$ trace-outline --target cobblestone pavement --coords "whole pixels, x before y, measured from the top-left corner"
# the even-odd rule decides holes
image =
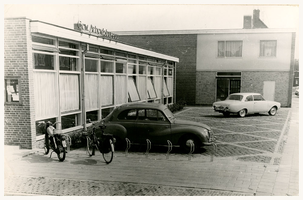
[[[287,131],[287,120],[289,120],[289,114],[290,108],[283,108],[279,110],[276,116],[270,116],[267,114],[249,115],[244,118],[240,118],[236,116],[224,117],[222,114],[214,112],[211,107],[195,107],[193,108],[188,108],[176,115],[178,118],[200,122],[202,122],[208,125],[214,130],[217,140],[217,151],[214,152],[213,148],[208,148],[204,155],[209,155],[214,154],[216,158],[226,157],[243,161],[249,161],[266,163],[270,163],[278,165],[285,141],[284,138]]]
[[[236,192],[215,190],[195,188],[176,187],[159,185],[143,184],[120,182],[113,182],[91,181],[85,180],[77,181],[79,180],[56,179],[44,177],[22,177],[11,177],[7,180],[6,195],[35,195],[68,196],[247,196],[248,194]],[[64,187],[69,185],[73,187]]]
[[[248,116],[244,118],[231,117],[225,118],[219,114],[213,112],[211,108],[200,107],[188,108],[177,114],[177,118],[199,121],[211,126],[217,135],[218,143],[217,152],[211,147],[207,147],[192,155],[181,154],[178,148],[173,148],[169,155],[166,148],[153,148],[147,153],[144,148],[131,149],[127,154],[122,151],[115,152],[114,161],[107,166],[103,161],[101,154],[89,158],[84,148],[68,152],[65,162],[59,162],[54,153],[51,158],[40,149],[33,150],[28,153],[24,153],[20,150],[10,152],[10,156],[5,159],[4,193],[8,196],[21,195],[88,196],[201,196],[277,196],[298,195],[298,138],[294,137],[288,138],[288,123],[290,109],[286,108],[279,110],[276,116],[258,115]],[[287,155],[283,156],[285,144]],[[298,122],[291,123],[296,127]]]

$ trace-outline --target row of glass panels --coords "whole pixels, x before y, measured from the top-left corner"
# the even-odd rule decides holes
[[[55,39],[52,45],[43,43],[39,36],[34,36],[33,43],[34,93],[35,91],[35,100],[36,120],[37,124],[40,120],[56,122],[54,121],[61,121],[58,128],[67,129],[83,125],[83,121],[89,122],[98,120],[107,115],[115,106],[129,102],[137,102],[142,101],[144,102],[173,103],[173,65],[168,65],[164,63],[151,62],[147,59],[143,60],[129,56],[124,57],[118,56],[111,56],[96,58],[96,55],[100,55],[101,50],[99,48],[98,53],[85,55],[85,62],[83,63],[79,48],[81,45]],[[80,66],[84,64],[84,78],[82,81]],[[81,104],[81,97],[84,93],[85,105]],[[37,126],[37,135],[42,134]],[[85,111],[86,119],[82,118]]]

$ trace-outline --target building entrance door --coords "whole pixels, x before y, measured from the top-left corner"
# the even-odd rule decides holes
[[[275,91],[275,81],[264,81],[263,86],[263,97],[267,100],[269,100],[274,101]]]
[[[229,94],[240,92],[241,86],[241,78],[233,78],[227,77],[223,77],[221,78],[217,78],[217,95],[216,100],[218,101],[225,100]]]

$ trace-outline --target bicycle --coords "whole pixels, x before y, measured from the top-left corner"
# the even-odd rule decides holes
[[[65,134],[61,134],[54,128],[57,123],[61,123],[59,122],[57,122],[53,124],[49,121],[48,122],[42,121],[40,121],[38,125],[39,126],[43,126],[45,137],[45,144],[44,148],[45,154],[46,156],[49,152],[51,148],[52,150],[50,157],[51,157],[53,152],[55,152],[60,162],[62,162],[65,160],[66,154],[67,143],[65,138]]]
[[[101,136],[102,137],[98,138],[95,133],[96,129],[93,124],[93,127],[90,135],[86,135],[87,144],[86,148],[87,152],[90,157],[94,155],[95,155],[95,150],[97,149],[101,153],[106,164],[108,164],[112,162],[114,153],[114,147],[115,139],[112,134],[108,134],[104,133],[106,127],[103,122],[101,126],[99,126],[101,130]]]

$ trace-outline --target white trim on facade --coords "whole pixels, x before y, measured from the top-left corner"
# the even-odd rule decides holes
[[[31,24],[31,33],[36,33],[54,36],[56,37],[65,38],[70,40],[74,40],[80,42],[92,44],[114,49],[118,49],[120,50],[134,53],[148,56],[155,57],[171,61],[178,62],[179,62],[179,58],[174,57],[162,54],[147,50],[127,45],[118,42],[112,41],[106,39],[98,38],[98,37],[70,29],[65,28],[38,21],[33,21],[29,24]]]
[[[115,31],[114,33],[118,35],[146,35],[175,35],[194,34],[198,35],[203,34],[242,34],[255,33],[253,34],[260,33],[285,33],[296,32],[296,30],[294,29],[273,29],[265,28],[261,29],[262,28],[258,29],[213,29],[193,30],[160,30],[140,31]]]

